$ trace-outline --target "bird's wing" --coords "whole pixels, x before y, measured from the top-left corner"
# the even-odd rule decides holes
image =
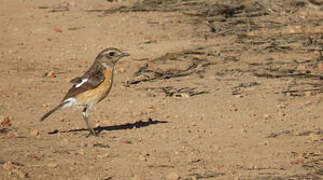
[[[76,85],[82,82],[82,77],[77,77],[73,79],[70,81],[73,85]]]
[[[73,85],[66,95],[63,100],[65,100],[69,98],[74,97],[78,94],[82,93],[88,90],[93,89],[99,86],[105,79],[103,72],[98,69],[94,71],[92,70],[90,70],[83,75],[82,77],[78,77],[71,80],[71,82]]]

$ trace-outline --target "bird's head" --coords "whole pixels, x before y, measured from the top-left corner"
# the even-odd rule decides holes
[[[120,50],[116,48],[108,48],[101,51],[96,58],[96,60],[104,66],[111,66],[113,67],[118,61],[119,60],[123,57],[129,56],[129,54],[127,53],[125,53]]]

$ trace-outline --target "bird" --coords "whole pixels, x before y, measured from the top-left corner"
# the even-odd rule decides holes
[[[122,58],[131,55],[113,47],[111,47],[103,50],[97,55],[93,63],[87,71],[80,77],[75,78],[70,81],[73,85],[66,94],[61,103],[41,117],[40,121],[43,121],[56,111],[60,109],[68,108],[72,107],[73,108],[82,109],[83,118],[87,126],[89,131],[89,135],[97,136],[97,134],[90,124],[88,116],[89,110],[96,104],[100,102],[108,95],[111,90],[113,82],[113,78],[114,68],[117,62]]]

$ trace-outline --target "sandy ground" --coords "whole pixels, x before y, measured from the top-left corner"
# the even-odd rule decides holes
[[[264,1],[248,0],[228,1],[156,0],[134,1],[75,0],[69,1],[1,0],[0,5],[0,162],[0,179],[32,179],[163,180],[230,179],[241,180],[323,179],[323,110],[322,103],[323,55],[323,2],[319,0],[290,0]],[[41,116],[60,102],[71,85],[70,80],[83,74],[92,63],[98,52],[107,47],[116,47],[131,54],[116,65],[114,84],[110,95],[91,112],[90,119],[100,137],[86,137],[88,133],[79,110],[60,110],[43,122],[38,121]]]

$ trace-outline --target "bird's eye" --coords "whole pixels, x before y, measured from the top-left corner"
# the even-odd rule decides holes
[[[111,56],[115,56],[115,52],[109,52],[108,55]]]

